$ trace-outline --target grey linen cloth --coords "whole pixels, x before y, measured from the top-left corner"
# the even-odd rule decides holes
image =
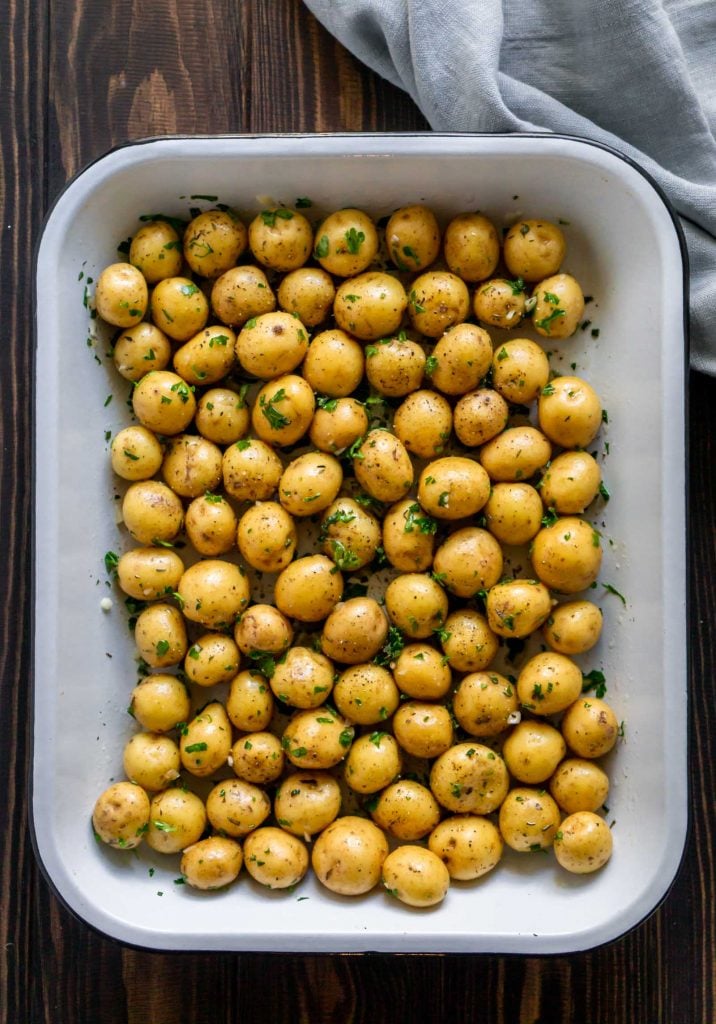
[[[691,361],[693,368],[716,375],[716,0],[305,0],[307,6],[339,41],[369,67],[411,96],[434,130],[470,132],[546,131],[583,136],[608,144],[639,162],[660,184],[679,213],[688,244],[691,274]]]

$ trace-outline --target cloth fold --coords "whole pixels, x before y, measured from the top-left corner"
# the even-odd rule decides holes
[[[305,0],[306,5],[340,42],[371,69],[410,95],[435,131],[476,132],[547,131],[586,137],[610,145],[640,163],[660,184],[681,217],[689,251],[691,274],[691,360],[693,368],[716,376],[716,1],[708,0],[497,0]]]

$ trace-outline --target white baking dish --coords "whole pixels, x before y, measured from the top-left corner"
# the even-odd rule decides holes
[[[684,450],[684,265],[674,220],[657,189],[637,168],[611,151],[574,139],[545,136],[447,136],[421,134],[160,139],[121,147],[91,165],[70,183],[48,217],[37,260],[35,627],[33,820],[36,849],[48,878],[63,901],[90,925],[125,942],[162,949],[316,951],[367,950],[544,953],[580,950],[612,939],[642,920],[666,893],[679,865],[687,827]],[[313,198],[313,213],[354,203],[379,216],[409,201],[427,201],[440,216],[478,207],[503,225],[524,214],[568,221],[569,268],[596,299],[586,310],[600,336],[581,330],[552,366],[567,373],[570,362],[597,387],[609,412],[604,473],[613,497],[607,509],[604,579],[627,597],[627,604],[600,589],[606,620],[603,641],[584,663],[605,670],[609,700],[625,723],[625,738],[611,759],[614,856],[606,869],[591,877],[568,876],[545,857],[509,854],[497,870],[476,884],[454,884],[444,904],[432,911],[412,912],[380,891],[356,900],[333,896],[308,879],[295,894],[262,892],[244,875],[228,892],[204,895],[174,884],[179,862],[163,863],[147,850],[130,856],[96,846],[88,821],[96,795],[121,773],[121,748],[134,727],[125,710],[134,680],[132,644],[118,598],[110,614],[100,611],[100,600],[108,594],[102,554],[118,545],[104,432],[128,421],[121,388],[105,406],[118,381],[102,346],[87,347],[89,317],[82,300],[86,279],[116,259],[116,244],[136,230],[139,213],[185,214],[197,192],[254,211],[271,198],[291,205],[299,195]]]

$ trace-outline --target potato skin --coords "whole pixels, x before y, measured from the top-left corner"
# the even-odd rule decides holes
[[[478,213],[463,213],[452,219],[446,229],[444,239],[444,252],[446,261],[451,271],[470,283],[486,280],[492,275],[498,263],[500,251],[499,237],[495,226],[484,216]]]
[[[424,847],[405,844],[399,847],[386,857],[382,870],[382,879],[385,889],[398,900],[410,906],[422,908],[434,906],[445,898],[450,882],[449,874],[444,864],[434,853]]]
[[[202,437],[185,433],[172,438],[168,443],[162,466],[162,477],[174,492],[182,497],[191,498],[216,490],[222,478],[222,453],[218,446]]]
[[[438,338],[449,328],[466,320],[470,309],[470,299],[468,289],[463,280],[454,274],[443,271],[429,271],[419,276],[413,283],[408,298],[408,312],[413,328],[429,338]]]
[[[172,605],[161,603],[155,603],[143,610],[137,618],[134,633],[139,655],[151,668],[163,668],[178,664],[185,656],[188,644],[184,619],[180,611]]]
[[[314,414],[309,432],[310,441],[318,449],[325,452],[339,453],[352,445],[367,432],[369,424],[368,417],[362,404],[353,398],[339,398],[323,406],[319,406]]]
[[[166,335],[178,342],[186,342],[203,329],[209,316],[209,308],[206,298],[200,288],[188,278],[180,276],[161,280],[155,287],[150,301],[152,320]]]
[[[144,317],[148,304],[148,292],[147,283],[140,270],[128,263],[116,263],[107,267],[101,272],[97,281],[95,295],[95,305],[97,313],[105,322],[117,327],[127,328],[139,323]]]
[[[373,497],[382,502],[396,502],[405,495],[412,485],[414,477],[414,470],[408,454],[400,440],[388,431],[383,429],[375,429],[367,435],[354,459],[354,472],[359,484]]]
[[[190,713],[190,700],[187,688],[175,675],[154,673],[140,681],[132,691],[129,711],[138,723],[149,732],[162,733],[170,731],[179,723],[187,720]]]
[[[428,207],[418,204],[397,209],[391,216],[386,226],[385,235],[386,246],[391,260],[399,270],[419,271],[427,267],[439,256],[441,238],[439,226],[434,214]]]
[[[148,792],[156,792],[164,790],[179,777],[180,760],[179,749],[174,740],[167,736],[161,734],[140,732],[133,735],[125,746],[123,754],[123,764],[125,776]]]
[[[508,794],[499,810],[499,826],[501,834],[506,844],[518,852],[526,853],[546,850],[552,845],[560,825],[561,815],[556,802],[542,790],[531,789],[523,787],[515,787]]]
[[[483,467],[472,459],[459,456],[448,456],[429,463],[421,473],[418,486],[418,501],[428,514],[438,519],[456,520],[476,514],[488,501],[490,485],[488,476]]]
[[[501,395],[489,388],[482,388],[464,394],[457,403],[454,410],[453,424],[456,435],[463,444],[469,447],[475,447],[486,443],[499,434],[508,425],[509,411],[507,403]]]
[[[302,267],[286,274],[280,283],[277,294],[280,308],[290,313],[296,313],[303,324],[309,328],[316,327],[325,321],[331,309],[335,295],[335,287],[329,274],[320,268],[312,267]]]
[[[395,412],[393,420],[393,430],[408,451],[421,458],[430,459],[443,452],[450,437],[452,426],[452,411],[447,400],[433,391],[425,389],[410,393]]]
[[[265,267],[276,271],[287,272],[296,270],[303,266],[311,256],[313,233],[310,223],[301,213],[282,207],[261,211],[249,225],[248,234],[249,245],[254,258]]]
[[[112,469],[118,476],[130,481],[145,480],[150,478],[159,470],[163,457],[162,447],[153,432],[144,427],[133,425],[120,430],[112,439],[111,450]]]
[[[267,728],[271,720],[274,707],[274,699],[266,678],[257,671],[245,670],[236,674],[232,680],[226,703],[226,712],[232,724],[241,732],[258,732]]]
[[[298,558],[282,571],[275,583],[274,596],[275,604],[284,615],[305,622],[317,622],[327,617],[341,598],[343,591],[343,579],[341,574],[335,571],[335,564],[323,554]]]
[[[488,529],[502,544],[519,545],[527,543],[539,532],[543,513],[543,507],[539,492],[530,484],[519,482],[503,482],[494,484],[484,510]]]
[[[584,379],[574,376],[557,378],[544,388],[538,402],[538,416],[540,428],[552,442],[565,448],[586,448],[594,439],[599,431],[602,421],[602,407],[599,397],[593,388]]]
[[[548,618],[552,602],[549,591],[545,585],[536,580],[516,579],[497,584],[490,589],[487,596],[486,607],[489,626],[498,636],[521,638],[527,636],[541,626]]]
[[[393,674],[396,684],[402,693],[418,700],[436,700],[445,696],[449,691],[452,679],[451,671],[446,658],[442,657],[437,649],[428,644],[412,643],[405,646],[392,665]]]
[[[233,840],[220,836],[211,836],[187,847],[184,851],[180,864],[180,871],[187,884],[201,890],[215,890],[231,884],[238,876],[241,869],[243,857],[240,845]]]
[[[368,735],[361,736],[354,741],[347,755],[344,771],[345,782],[351,789],[362,794],[372,794],[384,789],[399,775],[402,767],[402,759],[400,749],[394,738],[388,733],[378,730]]]
[[[327,656],[342,664],[357,664],[370,661],[382,647],[388,632],[388,622],[379,605],[374,599],[367,597],[356,597],[338,604],[326,619],[321,637],[321,648]]]
[[[488,667],[497,653],[499,646],[498,637],[490,630],[486,617],[471,608],[459,608],[449,615],[444,624],[444,636],[441,640],[441,646],[452,668],[459,672],[468,672],[482,671]]]
[[[492,870],[500,861],[503,850],[503,840],[498,830],[489,819],[475,815],[454,815],[439,823],[428,838],[428,848],[445,863],[452,880],[468,881],[478,878]]]
[[[611,856],[613,844],[612,832],[604,820],[595,814],[587,811],[581,811],[569,816],[562,822],[554,844],[555,855],[560,866],[573,873],[584,874],[598,870],[606,864]]]
[[[156,794],[151,801],[149,817],[149,828],[145,837],[148,846],[157,852],[168,854],[178,853],[199,840],[206,828],[207,816],[203,801],[196,794],[184,789],[173,787]]]
[[[206,802],[206,810],[208,818],[213,828],[235,839],[245,836],[261,825],[271,812],[271,803],[265,791],[257,786],[238,778],[230,778],[218,782],[209,793]]]
[[[378,235],[372,219],[364,212],[355,208],[345,208],[329,215],[318,227],[315,234],[314,256],[327,273],[340,277],[351,277],[360,273],[368,268],[378,253],[379,243]]]
[[[393,783],[381,792],[376,808],[371,812],[373,819],[379,826],[399,840],[413,842],[422,838],[432,831],[440,820],[441,812],[439,805],[428,788],[411,779],[404,779]]]
[[[235,328],[240,328],[251,318],[275,310],[276,300],[263,270],[254,266],[238,266],[228,270],[215,280],[211,293],[211,307],[218,320],[225,324]]]
[[[363,375],[365,362],[363,347],[343,329],[329,329],[321,332],[313,337],[303,363],[302,372],[304,377],[315,391],[333,398],[348,397],[359,385]]]
[[[148,480],[132,483],[127,490],[122,503],[122,515],[125,526],[134,540],[143,545],[160,545],[175,538],[182,526],[184,517],[184,510],[180,499],[174,491],[160,481]]]
[[[283,734],[282,743],[286,758],[299,769],[328,769],[338,764],[346,757],[354,737],[354,729],[343,719],[329,708],[324,706],[315,709],[300,711],[293,715]]]
[[[492,359],[493,387],[509,402],[520,404],[527,404],[535,400],[541,393],[549,378],[550,368],[548,358],[541,346],[529,339],[521,338],[506,342],[497,349]]]
[[[227,762],[232,743],[231,726],[223,705],[218,702],[213,702],[205,706],[200,714],[190,721],[181,735],[180,744],[181,761],[184,768],[193,775],[203,777],[210,775]]]
[[[121,556],[117,568],[119,586],[124,593],[138,600],[154,600],[177,590],[184,571],[184,565],[181,558],[175,551],[152,547],[141,547],[132,549]]]
[[[452,396],[465,394],[477,388],[480,382],[489,369],[492,357],[492,342],[487,332],[481,327],[467,323],[461,323],[446,330],[438,340],[432,352],[429,373],[432,385],[440,391]]]
[[[237,541],[240,552],[248,564],[259,571],[266,572],[280,572],[289,565],[295,553],[297,542],[296,526],[292,518],[283,506],[275,501],[255,502],[243,515],[238,523]]]
[[[363,818],[347,815],[330,824],[316,839],[311,858],[313,869],[319,881],[332,891],[344,895],[360,895],[373,889],[380,879],[381,871],[389,849],[384,833],[373,823]]]
[[[236,265],[247,244],[247,233],[245,225],[233,211],[223,211],[216,209],[202,212],[190,222],[185,231],[183,246],[184,257],[193,272],[203,277],[214,280]]]
[[[566,753],[566,746],[563,738],[559,731],[551,725],[540,720],[523,720],[517,725],[504,742],[502,753],[510,773],[516,779],[529,785],[536,785],[549,779]]]
[[[282,889],[291,888],[299,883],[307,872],[309,864],[309,856],[306,846],[298,837],[290,835],[282,829],[271,827],[263,827],[256,830],[246,837],[244,844],[244,856],[247,871],[254,880],[270,889]]]
[[[569,274],[558,274],[541,281],[533,292],[536,302],[532,316],[532,322],[536,332],[547,338],[560,339],[569,338],[574,334],[583,318],[585,305],[584,297],[578,282]]]
[[[390,397],[402,397],[413,392],[421,385],[426,367],[426,354],[418,343],[404,336],[385,338],[377,343],[366,347],[366,375],[371,386],[383,395]]]
[[[182,248],[178,233],[167,221],[157,220],[145,224],[136,232],[131,241],[129,251],[129,263],[140,271],[148,284],[154,284],[167,277],[177,276],[181,272],[182,264]]]
[[[393,727],[395,736],[402,749],[407,753],[416,757],[427,758],[435,758],[446,752],[453,744],[454,734],[452,719],[449,711],[444,705],[417,701],[406,701],[400,705],[393,718]]]
[[[578,665],[565,655],[553,652],[543,652],[535,655],[524,664],[518,677],[517,692],[522,706],[539,716],[549,716],[563,711],[581,697],[583,682],[582,671]]]
[[[400,693],[389,670],[371,662],[350,666],[343,671],[335,685],[332,696],[334,703],[341,714],[350,722],[362,725],[373,725],[387,720],[398,708],[400,701]]]
[[[283,470],[283,466],[277,454],[264,441],[253,439],[241,439],[226,449],[222,461],[222,474],[224,486],[229,495],[239,501],[266,501],[276,493]]]
[[[308,431],[315,409],[315,397],[310,386],[303,378],[293,374],[287,374],[273,379],[260,389],[252,410],[252,427],[256,434],[266,443],[278,445],[291,445],[298,441]]]
[[[518,280],[513,281],[497,278],[488,281],[477,288],[474,294],[473,307],[475,315],[480,322],[488,326],[509,330],[518,327],[524,319],[526,302],[524,283]]]
[[[553,508],[559,515],[582,514],[599,493],[601,481],[601,471],[595,458],[587,451],[568,451],[559,455],[551,461],[542,478],[540,493],[545,508]]]
[[[277,662],[274,673],[269,682],[274,695],[283,702],[295,708],[306,709],[317,708],[327,700],[333,687],[334,667],[329,659],[323,654],[308,647],[294,646],[283,655]]]
[[[517,692],[508,679],[494,671],[478,671],[466,675],[459,684],[453,699],[453,705],[455,716],[463,729],[472,736],[481,737],[489,737],[499,735],[518,719],[519,702]]]
[[[614,747],[620,732],[619,725],[614,711],[605,701],[588,694],[583,698],[578,699],[566,710],[561,723],[561,731],[568,746],[578,757],[589,759],[603,756]]]
[[[234,546],[238,522],[232,506],[220,495],[208,492],[193,500],[186,511],[185,526],[187,537],[199,554],[208,557],[215,557],[231,550]]]
[[[504,560],[502,550],[493,536],[487,531],[479,527],[465,527],[453,532],[436,550],[433,563],[433,571],[440,577],[443,584],[452,593],[463,598],[471,598],[481,591],[490,589],[502,577]]]
[[[275,797],[274,812],[278,823],[282,829],[292,834],[306,839],[322,831],[337,818],[341,805],[341,790],[335,778],[329,772],[300,770],[287,776],[279,786]]]
[[[236,338],[235,347],[237,360],[246,372],[263,380],[269,380],[291,372],[302,362],[308,350],[308,333],[300,320],[288,313],[280,311],[266,313],[248,320],[244,325]]]
[[[400,327],[407,304],[407,297],[401,282],[391,275],[378,271],[369,271],[349,279],[338,287],[334,303],[334,316],[338,327],[364,341],[371,341],[391,335]]]
[[[281,654],[290,647],[293,639],[293,629],[288,619],[274,606],[266,604],[254,604],[243,613],[234,630],[234,638],[239,650],[250,656],[258,651],[273,654]]]
[[[208,687],[231,681],[237,674],[240,664],[240,655],[236,644],[226,633],[203,633],[190,647],[185,660],[184,669],[189,680],[197,686]]]
[[[137,383],[132,395],[132,405],[134,414],[143,426],[158,434],[171,435],[179,434],[186,429],[193,418],[196,410],[196,403],[193,391],[178,374],[168,371],[159,370],[149,372]]]
[[[234,349],[236,341],[234,333],[224,325],[207,327],[184,343],[174,354],[173,364],[176,371],[188,384],[205,386],[216,383],[226,376],[232,369],[235,361]]]
[[[609,779],[605,771],[593,761],[580,758],[566,758],[558,767],[549,780],[550,793],[562,809],[569,815],[579,811],[588,811],[595,812],[606,803],[609,792]]]
[[[301,518],[322,512],[334,502],[343,482],[343,472],[340,462],[334,456],[324,453],[308,452],[293,459],[284,472],[279,483],[279,499],[284,508],[294,517]]]
[[[543,628],[544,637],[549,647],[563,654],[571,655],[584,653],[593,648],[600,638],[603,622],[602,611],[590,601],[579,600],[564,603],[553,609]]]
[[[322,518],[319,542],[323,537],[322,544],[324,553],[333,558],[340,567],[348,571],[353,571],[368,565],[374,558],[381,539],[381,529],[378,520],[356,501],[347,497],[340,497],[327,508]]]
[[[121,376],[130,381],[138,381],[149,372],[155,370],[163,370],[169,363],[172,353],[171,343],[167,337],[157,326],[144,321],[124,330],[115,343],[113,351],[113,359],[116,367]]]
[[[247,403],[242,394],[229,388],[209,388],[198,401],[195,422],[197,433],[218,445],[230,445],[238,441],[247,433],[250,419]]]
[[[506,429],[482,447],[479,454],[480,462],[492,481],[511,482],[529,479],[550,460],[552,448],[548,438],[539,430],[531,426],[520,426]]]
[[[110,785],[98,798],[95,804],[92,817],[92,824],[95,834],[105,843],[113,847],[123,849],[133,849],[141,843],[147,828],[150,812],[150,799],[141,787],[130,782],[124,781]]]
[[[552,589],[563,593],[572,594],[584,590],[596,580],[601,566],[602,556],[601,537],[592,525],[576,517],[563,517],[548,527],[543,527],[535,537],[532,546],[531,559],[534,570],[540,581]]]
[[[250,595],[249,583],[243,568],[232,563],[219,559],[206,559],[188,568],[181,578],[178,589],[183,601],[183,612],[186,618],[208,627],[216,627],[234,623],[237,617],[248,604]]]
[[[444,623],[448,610],[448,600],[443,588],[428,574],[406,573],[395,578],[388,585],[385,592],[385,607],[391,622],[395,625],[407,636],[417,639],[423,639],[432,635]]]
[[[502,757],[484,745],[474,742],[456,744],[443,754],[433,763],[430,774],[430,787],[438,802],[449,811],[460,813],[488,814],[499,807],[508,791],[509,781],[506,767]]]
[[[516,278],[520,277],[529,282],[540,281],[557,272],[564,258],[566,250],[566,243],[563,234],[558,226],[548,221],[529,219],[520,221],[512,226],[505,237],[503,250],[505,263],[511,274]]]

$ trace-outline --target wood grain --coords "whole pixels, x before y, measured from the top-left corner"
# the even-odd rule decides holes
[[[698,376],[691,383],[690,639],[692,659],[690,721],[691,834],[679,879],[661,909],[626,938],[590,953],[554,958],[407,956],[162,955],[125,949],[89,930],[58,904],[39,875],[28,841],[26,788],[29,768],[29,687],[32,630],[30,596],[32,310],[31,305],[31,253],[44,210],[70,175],[109,147],[125,139],[163,133],[418,130],[428,127],[406,96],[364,69],[317,24],[298,0],[113,0],[8,0],[0,43],[0,93],[5,99],[0,112],[1,313],[3,362],[0,416],[0,505],[3,527],[0,570],[5,592],[0,611],[0,733],[5,741],[0,766],[0,806],[5,812],[0,851],[0,1024],[225,1024],[291,1020],[296,1024],[443,1019],[494,1024],[712,1024],[716,1018],[714,832],[716,775],[714,685],[716,574],[716,384]]]

